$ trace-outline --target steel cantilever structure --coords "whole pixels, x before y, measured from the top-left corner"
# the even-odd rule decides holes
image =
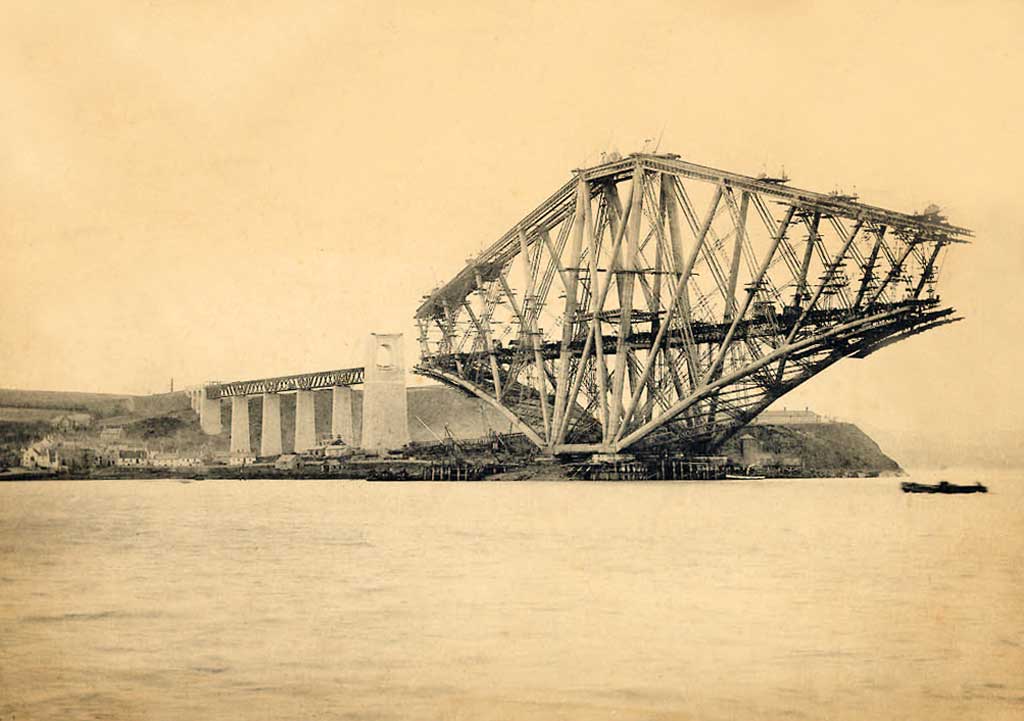
[[[971,231],[951,225],[935,210],[912,216],[861,203],[851,196],[793,189],[781,179],[755,178],[689,163],[674,155],[637,154],[583,170],[462,269],[452,280],[428,295],[417,311],[422,357],[416,371],[479,396],[503,413],[513,426],[550,454],[613,453],[670,447],[692,453],[711,452],[777,398],[844,357],[863,357],[886,345],[957,319],[954,309],[943,307],[934,286],[948,246],[967,241]]]

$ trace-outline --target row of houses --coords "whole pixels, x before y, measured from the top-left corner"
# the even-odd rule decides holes
[[[202,459],[197,456],[181,456],[176,454],[151,452],[144,448],[122,446],[112,447],[94,447],[79,442],[58,440],[52,437],[47,437],[32,444],[22,452],[21,466],[25,468],[54,471],[71,470],[82,470],[98,467],[144,467],[167,468],[190,467],[202,465]]]
[[[300,470],[304,468],[324,468],[341,466],[342,460],[352,456],[358,451],[338,437],[323,436],[318,445],[301,453],[287,453],[276,457],[259,458],[253,453],[233,453],[228,456],[227,463],[232,466],[247,466],[251,465],[272,466],[279,470]]]

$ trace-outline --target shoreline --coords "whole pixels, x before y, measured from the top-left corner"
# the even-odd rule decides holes
[[[108,481],[115,480],[174,480],[184,482],[211,480],[312,480],[352,480],[399,483],[404,482],[442,483],[544,481],[638,483],[649,482],[677,482],[682,483],[757,480],[793,480],[823,478],[831,479],[858,478],[895,478],[906,477],[906,472],[883,472],[839,469],[801,474],[771,475],[725,478],[664,479],[656,478],[588,479],[568,476],[567,467],[555,465],[534,465],[471,477],[453,478],[429,478],[388,476],[367,464],[364,468],[349,467],[324,471],[317,469],[284,469],[217,466],[180,470],[161,468],[146,469],[132,468],[113,471],[109,468],[87,472],[70,472],[56,473],[39,470],[11,471],[0,473],[0,482]]]

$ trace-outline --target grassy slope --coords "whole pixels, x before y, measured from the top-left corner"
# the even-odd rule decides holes
[[[794,455],[803,459],[804,467],[809,470],[846,469],[869,470],[883,472],[900,470],[899,464],[884,454],[877,443],[855,425],[848,423],[822,423],[814,424],[783,426],[749,426],[730,440],[723,449],[723,453],[739,457],[739,437],[745,434],[753,435],[760,443],[762,450],[782,455]]]
[[[218,436],[208,436],[202,432],[196,414],[189,410],[164,415],[138,419],[123,425],[126,444],[143,446],[153,451],[177,452],[185,454],[202,456],[211,453],[227,450],[229,442],[228,434],[224,433]]]
[[[87,412],[101,416],[108,415],[132,408],[133,396],[123,395],[68,392],[0,389],[0,407],[21,408],[54,409],[69,411]]]

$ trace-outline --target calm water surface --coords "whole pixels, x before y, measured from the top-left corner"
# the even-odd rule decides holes
[[[373,484],[355,481],[147,481],[0,484],[0,720],[17,719],[656,719],[1021,719],[1024,710],[1024,481],[1013,475],[985,477],[993,491],[985,496],[915,496],[899,493],[897,479],[693,483],[588,483]]]

